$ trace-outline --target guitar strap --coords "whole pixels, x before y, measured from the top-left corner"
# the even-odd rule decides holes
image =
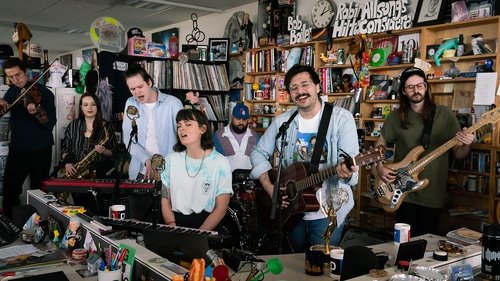
[[[430,144],[430,141],[433,123],[434,119],[434,114],[430,120],[424,123],[423,133],[422,138],[422,145],[426,150]]]
[[[333,108],[333,105],[325,101],[325,106],[323,112],[320,122],[318,130],[316,142],[314,146],[314,149],[309,167],[309,174],[317,173],[318,172],[320,157],[323,151],[324,143]]]

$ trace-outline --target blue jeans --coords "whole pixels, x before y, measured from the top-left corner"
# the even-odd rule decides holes
[[[305,252],[310,246],[318,244],[324,245],[324,241],[322,237],[330,222],[328,218],[322,218],[324,219],[310,220],[301,220],[288,234],[288,238],[290,242],[292,248],[294,252]],[[330,244],[337,246],[339,245],[343,230],[344,226],[344,222],[342,224],[336,227],[330,239]]]

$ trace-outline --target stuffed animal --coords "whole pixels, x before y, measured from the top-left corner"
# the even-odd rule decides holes
[[[19,59],[23,60],[23,46],[24,42],[30,41],[31,37],[32,39],[32,34],[27,26],[23,23],[18,22],[20,23],[14,23],[15,30],[12,36],[12,41],[16,44],[18,51],[18,55]]]

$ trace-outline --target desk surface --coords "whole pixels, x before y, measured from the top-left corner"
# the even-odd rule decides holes
[[[437,261],[432,259],[433,251],[437,249],[438,241],[446,238],[440,236],[427,234],[413,239],[425,239],[428,241],[424,258],[413,262],[412,264],[417,265],[436,268],[442,270],[447,273],[448,267],[452,265],[463,264],[470,264],[474,267],[481,265],[481,247],[477,245],[473,245],[466,247],[466,253],[459,255],[449,257],[448,261]],[[266,274],[265,280],[285,280],[289,281],[302,280],[332,281],[329,275],[329,270],[325,269],[323,276],[309,276],[304,273],[305,259],[305,253],[267,256],[260,257],[265,260],[272,258],[279,258],[284,265],[284,269],[282,273],[278,275]],[[369,246],[374,253],[385,252],[389,253],[389,259],[385,269],[388,273],[388,277],[376,278],[379,281],[389,280],[391,276],[397,273],[402,273],[396,267],[387,265],[393,265],[398,248],[392,241],[387,243]],[[375,279],[368,275],[364,275],[351,280],[360,281],[370,281]],[[232,281],[245,280],[246,275],[236,274]]]
[[[437,249],[438,240],[446,239],[443,237],[429,234],[412,239],[424,238],[428,241],[424,258],[413,262],[413,264],[447,270],[450,265],[469,263],[474,267],[481,265],[481,247],[476,245],[468,246],[465,254],[449,257],[448,261],[436,261],[431,258],[433,251]],[[284,266],[284,271],[278,275],[274,275],[270,273],[265,275],[265,280],[286,280],[290,281],[299,280],[315,280],[319,281],[326,280],[332,280],[329,275],[329,270],[324,269],[324,276],[309,276],[304,273],[305,257],[304,253],[297,254],[266,256],[260,257],[265,260],[272,258],[279,258]],[[115,246],[121,243],[129,245],[137,250],[135,262],[138,262],[147,266],[147,268],[162,277],[161,281],[169,278],[174,272],[163,267],[161,263],[155,264],[148,262],[153,258],[158,258],[156,254],[139,245],[133,239],[118,240],[114,240],[100,234],[94,225],[83,221],[82,224],[86,229],[104,241]],[[37,270],[36,274],[39,274],[63,270],[70,280],[96,280],[97,278],[82,278],[79,274],[75,272],[76,268],[65,264],[57,267],[49,267]],[[392,242],[370,246],[374,253],[385,252],[389,253],[389,262],[386,264],[393,264],[398,247]],[[42,198],[46,194],[39,190],[30,190],[28,193],[31,200],[36,199],[43,203]],[[384,281],[389,279],[391,275],[397,273],[395,267],[385,267],[389,274],[384,278],[377,278],[378,281]],[[234,275],[232,281],[245,280],[249,272],[242,272]],[[374,279],[367,275],[353,279],[357,281],[370,281]],[[44,203],[48,208],[52,207]]]

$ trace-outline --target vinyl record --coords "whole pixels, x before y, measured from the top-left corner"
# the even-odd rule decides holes
[[[229,43],[230,45],[235,42],[241,39],[245,39],[245,29],[242,29],[241,26],[243,22],[243,18],[245,13],[244,11],[238,11],[233,14],[233,16],[231,16],[226,24],[224,31],[224,38],[229,38]]]
[[[376,49],[372,51],[371,54],[370,66],[375,67],[382,66],[385,62],[387,58],[386,54],[383,49]]]

